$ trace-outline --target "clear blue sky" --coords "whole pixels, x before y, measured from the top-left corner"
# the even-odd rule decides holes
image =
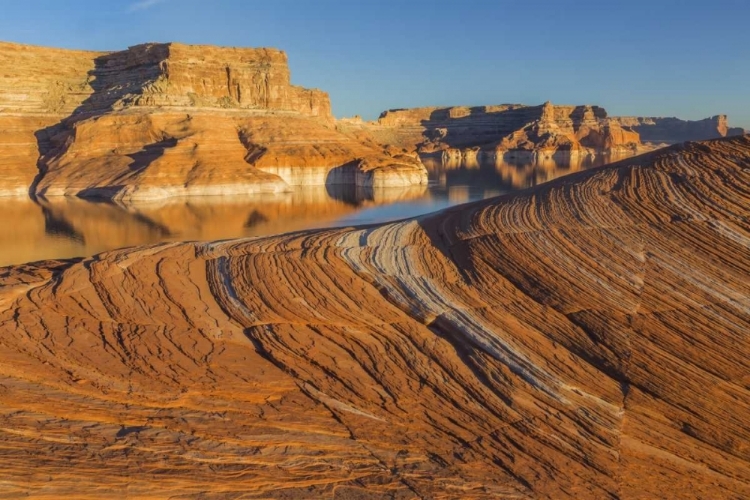
[[[148,41],[177,41],[187,43],[280,48],[288,52],[294,83],[329,91],[336,116],[359,114],[371,119],[387,108],[435,105],[474,105],[511,102],[535,104],[548,100],[562,104],[600,104],[614,115],[655,115],[697,119],[720,113],[729,114],[731,124],[750,127],[750,0],[631,0],[627,1],[587,0],[454,0],[339,0],[3,0],[0,27],[1,40],[60,47],[111,50]]]

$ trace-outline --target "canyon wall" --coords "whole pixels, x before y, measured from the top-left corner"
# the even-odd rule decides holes
[[[743,135],[745,130],[738,127],[729,127],[727,115],[717,115],[712,117],[695,121],[683,120],[672,117],[668,118],[656,117],[616,117],[615,120],[623,126],[629,127],[639,133],[642,141],[647,142],[672,144],[680,142],[711,139],[730,136]]]
[[[50,136],[54,134],[50,128],[75,111],[94,92],[89,83],[89,73],[95,69],[94,60],[105,53],[47,48],[0,42],[0,195],[26,195],[38,174],[37,163],[40,153],[48,150]]]
[[[0,194],[20,194],[94,196],[125,200],[176,196],[281,191],[290,187],[286,180],[322,183],[356,183],[363,186],[404,186],[426,183],[426,171],[416,155],[393,155],[379,144],[341,133],[334,127],[327,93],[291,85],[286,53],[280,50],[191,46],[171,43],[139,45],[113,53],[73,51],[0,43],[0,123],[8,133],[0,134]],[[299,175],[296,168],[314,169],[314,175]],[[263,158],[267,153],[276,159]]]
[[[548,102],[539,106],[529,106],[517,104],[471,107],[437,107],[390,110],[381,114],[377,122],[359,125],[369,129],[380,142],[392,143],[407,148],[415,148],[422,153],[444,152],[448,154],[466,154],[467,150],[500,155],[515,151],[534,152],[548,154],[560,151],[575,154],[590,154],[598,152],[627,153],[638,151],[641,146],[638,134],[629,128],[609,119],[605,110],[597,106],[559,106]],[[348,122],[340,125],[349,128],[357,127],[356,123]]]
[[[136,106],[216,108],[290,112],[327,119],[331,118],[330,103],[327,93],[316,89],[308,89],[291,85],[286,52],[267,48],[229,48],[209,46],[195,46],[172,43],[140,44],[121,51],[106,53],[46,48],[0,42],[0,63],[4,69],[0,77],[0,113],[38,113],[62,115],[77,113],[91,113]]]
[[[363,122],[357,119],[339,120],[339,127],[347,130],[366,129],[381,142],[417,150],[421,153],[439,153],[448,158],[470,158],[478,155],[499,158],[527,153],[543,157],[559,152],[576,155],[608,154],[614,157],[649,151],[658,144],[710,139],[744,134],[743,128],[729,128],[725,114],[697,121],[686,121],[675,118],[610,117],[602,107],[588,105],[574,106],[559,106],[548,102],[539,106],[528,106],[519,104],[467,107],[431,107],[389,110],[382,113],[376,122]]]

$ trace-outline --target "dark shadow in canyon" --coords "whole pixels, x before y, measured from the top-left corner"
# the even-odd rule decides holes
[[[419,123],[425,129],[423,133],[424,144],[439,142],[451,148],[463,148],[488,146],[497,142],[505,136],[522,127],[541,115],[541,106],[523,107],[493,111],[487,111],[487,106],[469,107],[469,113],[464,116],[451,117],[451,108],[438,109],[432,112],[428,120],[423,120]]]
[[[153,143],[144,146],[142,150],[128,155],[126,155],[134,161],[128,166],[132,172],[133,171],[138,172],[143,170],[157,159],[164,155],[165,151],[176,146],[179,141],[175,138],[164,138],[163,140]]]
[[[335,183],[337,184],[326,183],[325,188],[326,192],[331,199],[343,202],[354,207],[359,207],[366,201],[370,201],[374,200],[374,191],[372,187],[358,186],[353,182],[348,184]]]
[[[93,59],[94,67],[87,73],[87,83],[93,92],[67,116],[63,118],[57,123],[39,130],[35,134],[37,142],[38,157],[37,166],[38,172],[29,189],[29,195],[35,199],[38,184],[47,172],[47,163],[64,152],[71,143],[67,140],[73,132],[73,124],[77,121],[102,115],[114,109],[114,105],[126,96],[132,96],[131,100],[136,100],[146,87],[157,80],[161,74],[162,68],[157,62],[166,58],[167,44],[153,44],[132,47],[126,51],[120,51],[102,55]],[[158,147],[159,142],[146,147],[143,151],[130,156],[135,160],[132,169],[139,170],[145,168],[150,157]],[[128,78],[126,73],[133,73],[134,78]]]

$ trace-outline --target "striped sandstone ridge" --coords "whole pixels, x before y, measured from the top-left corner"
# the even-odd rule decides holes
[[[315,498],[748,498],[750,484],[750,136],[673,147],[597,169],[574,174],[528,190],[397,223],[211,243],[175,243],[117,251],[84,260],[30,264],[0,270],[0,461],[4,475],[0,490],[6,496],[99,498],[127,493],[130,497]]]
[[[283,151],[286,163],[273,166],[290,168],[315,166],[318,170],[317,183],[353,182],[364,186],[426,184],[426,171],[414,155],[395,156],[378,144],[361,142],[335,131],[327,93],[291,85],[286,53],[275,49],[249,49],[173,44],[145,44],[110,53],[73,51],[0,43],[0,122],[10,133],[0,136],[0,159],[11,159],[2,164],[3,181],[0,192],[7,194],[34,192],[41,195],[101,196],[126,200],[185,195],[283,191],[290,187],[283,178],[261,168],[265,151]],[[352,173],[343,177],[336,171],[329,179],[326,172],[340,168]],[[295,141],[281,139],[291,130],[298,134]],[[246,130],[257,128],[250,143]]]

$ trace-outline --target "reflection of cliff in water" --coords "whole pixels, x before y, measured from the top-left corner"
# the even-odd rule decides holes
[[[470,152],[453,155],[426,155],[422,159],[430,174],[430,187],[422,186],[376,189],[345,185],[299,187],[292,192],[262,195],[171,198],[158,201],[123,204],[108,202],[93,202],[75,198],[56,197],[37,201],[12,199],[0,203],[0,265],[44,259],[88,256],[104,251],[123,247],[150,244],[164,241],[211,240],[268,235],[315,228],[374,223],[421,215],[461,203],[490,197],[542,183],[564,175],[619,159],[608,156],[594,158],[559,154],[546,156],[514,153],[515,158],[483,154],[478,157]]]
[[[628,155],[621,156],[605,155],[592,156],[586,155],[573,155],[560,152],[548,155],[536,153],[514,152],[503,155],[481,154],[477,155],[467,152],[454,154],[440,154],[422,155],[422,161],[426,167],[433,182],[450,192],[460,185],[476,189],[485,189],[495,194],[534,186],[577,171],[599,166],[626,158]]]
[[[358,188],[351,186],[315,186],[300,188],[288,193],[262,195],[171,198],[158,201],[123,204],[89,201],[77,198],[61,197],[41,198],[35,202],[29,199],[7,199],[0,204],[0,265],[46,259],[87,256],[111,249],[168,241],[211,240],[275,234],[298,230],[336,225],[336,221],[347,215],[362,209],[424,197],[427,186],[386,189]]]

